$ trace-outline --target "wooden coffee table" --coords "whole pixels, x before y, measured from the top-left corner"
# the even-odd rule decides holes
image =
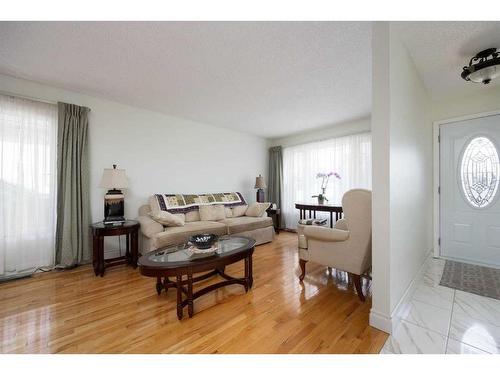
[[[227,236],[219,239],[217,253],[210,255],[192,254],[189,250],[189,245],[185,244],[159,249],[146,254],[139,259],[138,263],[141,274],[145,276],[156,277],[157,281],[156,286],[157,293],[160,294],[163,289],[176,288],[177,292],[177,316],[180,321],[183,316],[183,309],[187,304],[189,318],[194,315],[193,301],[200,296],[222,287],[234,284],[239,284],[243,286],[246,293],[253,285],[252,270],[252,256],[256,240],[241,236]],[[245,266],[244,277],[238,278],[230,276],[225,273],[225,266],[239,261],[244,260]],[[221,276],[225,280],[211,285],[194,292],[193,285],[198,282],[217,275]],[[194,277],[193,274],[204,272],[204,274]],[[170,277],[175,277],[175,280],[170,280]]]

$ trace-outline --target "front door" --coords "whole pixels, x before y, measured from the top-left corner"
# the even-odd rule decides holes
[[[495,115],[441,125],[440,130],[440,253],[441,257],[472,263],[500,267],[500,198],[499,180],[500,168],[499,162],[500,144],[500,115]]]

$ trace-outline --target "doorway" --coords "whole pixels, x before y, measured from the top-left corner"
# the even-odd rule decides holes
[[[500,268],[500,191],[499,186],[500,164],[500,114],[447,123],[439,125],[439,256],[448,259]]]

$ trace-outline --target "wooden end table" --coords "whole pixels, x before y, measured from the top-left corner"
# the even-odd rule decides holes
[[[112,266],[123,264],[131,265],[135,268],[137,267],[138,255],[138,235],[140,226],[138,222],[134,220],[128,220],[120,225],[106,225],[102,222],[91,224],[93,240],[93,267],[96,276],[100,275],[102,278],[104,275],[105,269]],[[109,259],[104,259],[104,237],[109,236],[118,236],[121,235],[126,235],[126,255]]]
[[[273,224],[275,231],[276,234],[279,234],[280,230],[281,222],[281,212],[279,208],[270,208],[266,210],[266,211],[269,217],[271,217],[273,221]]]

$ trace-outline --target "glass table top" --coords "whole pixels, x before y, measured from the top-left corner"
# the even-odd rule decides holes
[[[145,263],[161,265],[167,263],[179,263],[190,262],[215,256],[223,256],[230,253],[242,250],[246,250],[254,246],[255,241],[249,238],[234,236],[226,236],[224,237],[220,237],[216,243],[217,250],[213,253],[203,254],[194,253],[190,250],[191,244],[187,243],[179,245],[162,248],[144,255],[139,261],[139,263],[146,264]]]

